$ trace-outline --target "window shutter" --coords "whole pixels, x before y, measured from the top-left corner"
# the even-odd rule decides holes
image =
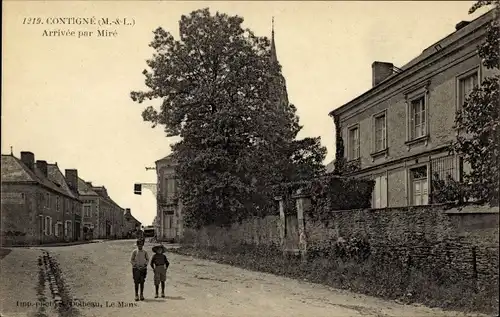
[[[386,208],[387,206],[387,176],[385,175],[381,177],[381,182],[380,187],[381,197],[380,208]]]

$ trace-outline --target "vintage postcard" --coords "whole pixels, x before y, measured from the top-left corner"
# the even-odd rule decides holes
[[[182,316],[259,317],[401,317],[498,316],[500,100],[499,84],[500,44],[500,1],[41,1],[3,0],[2,49],[0,287],[0,317]]]

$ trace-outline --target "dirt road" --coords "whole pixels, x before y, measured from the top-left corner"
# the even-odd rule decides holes
[[[238,317],[242,316],[289,317],[309,316],[322,317],[418,317],[475,316],[418,306],[408,306],[367,296],[355,294],[345,291],[331,289],[325,286],[290,279],[263,273],[249,271],[234,267],[174,254],[168,254],[171,265],[167,276],[167,299],[154,299],[153,275],[150,269],[148,273],[145,295],[146,300],[142,302],[135,302],[129,257],[135,241],[131,240],[119,241],[65,247],[45,248],[59,263],[64,276],[64,282],[68,293],[79,305],[72,314],[82,316],[132,316],[138,314],[145,317],[163,315],[192,317],[201,316]],[[17,308],[15,303],[20,300],[36,302],[36,273],[30,272],[36,269],[36,250],[14,249],[2,261],[1,285],[2,289],[2,316],[14,316],[14,312],[26,315],[37,313],[35,308]],[[56,310],[45,311],[46,316],[62,316]],[[14,263],[23,262],[23,270],[17,272]],[[18,284],[28,291],[23,294],[16,290]],[[145,249],[151,252],[151,245],[146,244]]]

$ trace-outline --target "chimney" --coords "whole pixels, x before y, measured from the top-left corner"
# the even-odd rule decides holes
[[[461,29],[471,23],[469,22],[471,21],[462,21],[458,23],[457,23],[455,27],[456,31],[460,30]]]
[[[45,177],[49,176],[48,175],[47,164],[47,162],[42,160],[37,160],[36,163],[37,168],[42,172]]]
[[[66,181],[70,189],[74,191],[74,192],[78,192],[78,173],[76,169],[66,169],[65,171],[65,175]]]
[[[35,160],[34,155],[32,152],[23,151],[22,153],[21,151],[21,160],[29,169],[33,171],[34,169]]]
[[[372,63],[372,87],[376,86],[394,73],[393,70],[394,65],[392,63],[376,61]]]
[[[93,186],[91,182],[86,182],[87,186],[91,187],[92,189],[93,187]]]

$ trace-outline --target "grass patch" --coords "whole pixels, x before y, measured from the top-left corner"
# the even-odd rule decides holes
[[[498,315],[498,279],[480,289],[475,284],[463,279],[443,275],[442,271],[428,272],[415,269],[408,269],[395,259],[377,257],[373,255],[367,258],[349,260],[330,257],[326,255],[311,258],[306,262],[301,261],[296,255],[284,256],[280,249],[274,246],[239,245],[228,248],[219,248],[209,247],[197,248],[190,246],[183,246],[170,252],[191,256],[256,271],[264,272],[326,285],[337,288],[387,299],[396,299],[405,303],[419,303],[432,307],[469,312],[477,312]]]

